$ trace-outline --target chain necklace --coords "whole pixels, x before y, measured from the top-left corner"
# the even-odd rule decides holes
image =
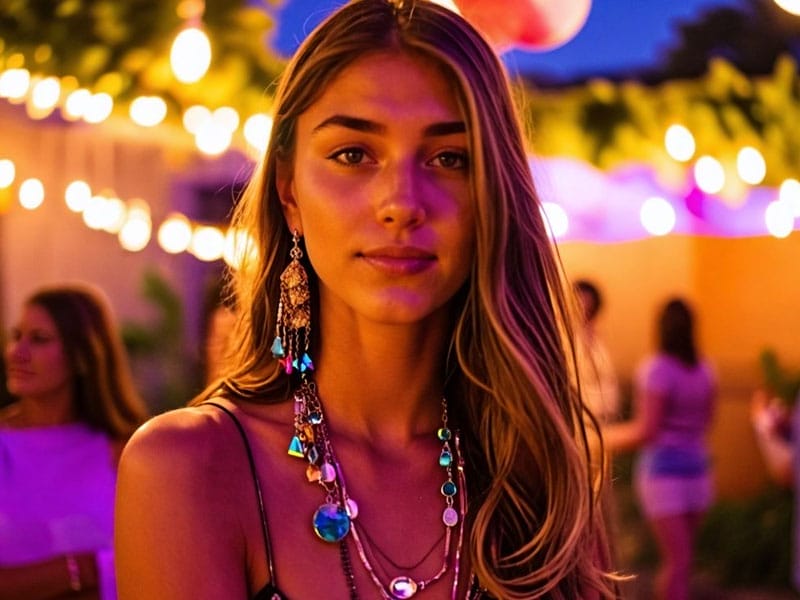
[[[342,469],[333,450],[319,396],[314,382],[306,379],[294,394],[294,434],[288,450],[289,455],[306,459],[306,475],[309,482],[317,483],[325,490],[325,499],[313,516],[313,529],[319,538],[330,543],[340,543],[341,561],[352,600],[357,598],[349,550],[346,543],[346,536],[351,535],[360,561],[384,600],[404,600],[412,597],[441,579],[452,565],[454,572],[452,599],[457,599],[460,557],[462,549],[467,501],[463,459],[458,432],[453,433],[448,427],[446,399],[442,399],[442,425],[437,432],[437,438],[442,444],[438,464],[445,469],[446,478],[440,489],[446,503],[441,517],[445,527],[442,566],[432,577],[420,580],[404,574],[394,576],[387,585],[382,581],[370,557],[370,553],[359,532],[357,504],[348,494]],[[454,556],[451,556],[453,528],[458,524],[458,530]],[[454,466],[458,484],[453,478]],[[458,510],[454,507],[458,495]]]

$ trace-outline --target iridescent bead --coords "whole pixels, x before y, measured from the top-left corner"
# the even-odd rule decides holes
[[[282,345],[282,341],[280,337],[276,336],[272,344],[271,349],[272,354],[274,358],[280,358],[284,357],[284,349]]]
[[[291,440],[290,445],[288,449],[288,455],[300,458],[304,457],[303,448],[301,442],[298,436],[293,436]]]
[[[441,489],[441,493],[445,496],[451,497],[455,495],[457,490],[456,484],[452,481],[448,480],[442,485]]]
[[[322,413],[315,411],[313,411],[308,414],[308,421],[313,425],[319,425],[322,421]]]
[[[447,467],[451,465],[452,461],[452,454],[446,450],[443,450],[439,458],[439,464],[443,467]]]
[[[313,515],[313,526],[315,532],[322,540],[333,543],[340,541],[347,535],[350,529],[350,519],[343,507],[335,504],[322,504]]]
[[[459,519],[458,512],[452,507],[448,507],[443,511],[442,520],[446,526],[451,527],[457,524]]]
[[[437,436],[440,441],[447,441],[451,439],[451,430],[445,427],[437,429]]]
[[[336,478],[336,468],[331,464],[327,462],[320,466],[321,474],[321,481],[328,483],[334,481]]]

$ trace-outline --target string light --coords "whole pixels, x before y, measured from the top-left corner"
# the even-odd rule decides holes
[[[185,0],[178,5],[178,15],[185,20],[184,28],[180,31],[173,42],[170,52],[170,63],[172,71],[178,81],[188,84],[199,81],[207,72],[211,62],[212,53],[209,39],[202,27],[202,17],[205,7],[203,0]]]

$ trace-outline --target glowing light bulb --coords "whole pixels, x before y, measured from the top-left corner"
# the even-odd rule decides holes
[[[783,181],[779,189],[779,200],[788,204],[795,218],[800,218],[800,181],[790,178]],[[0,187],[2,187],[1,182]]]
[[[763,181],[766,174],[766,163],[761,153],[756,148],[749,146],[741,148],[737,155],[737,170],[742,181],[751,185],[757,185]]]
[[[16,175],[15,165],[10,159],[0,159],[0,189],[10,187],[14,180]]]
[[[704,192],[710,194],[715,194],[723,189],[725,182],[725,173],[722,164],[716,159],[710,156],[702,156],[696,162],[694,168],[694,176],[698,187]]]
[[[92,94],[87,89],[79,88],[68,95],[65,102],[63,111],[66,117],[72,120],[76,120],[83,117],[91,100]]]
[[[152,226],[149,205],[141,199],[135,199],[130,201],[127,211],[127,217],[118,234],[118,239],[122,247],[126,250],[133,252],[137,252],[142,250],[146,247],[150,240],[152,231]]]
[[[25,69],[19,67],[14,69],[9,69],[0,74],[0,97],[8,98],[10,100],[21,100],[28,92],[31,81],[30,73]]]
[[[225,237],[221,230],[215,227],[209,226],[201,226],[196,228],[193,234],[189,250],[194,256],[201,260],[209,262],[222,258],[224,252],[225,242]]]
[[[195,136],[203,124],[212,119],[211,112],[207,107],[200,105],[194,105],[188,108],[187,108],[183,115],[182,120],[185,129]]]
[[[689,130],[682,125],[674,124],[669,127],[665,134],[665,147],[669,155],[674,159],[683,162],[690,160],[694,155],[696,148],[696,144],[693,136]]]
[[[774,0],[775,4],[787,12],[791,14],[800,16],[800,0]]]
[[[21,206],[29,210],[33,210],[42,205],[45,195],[44,187],[41,181],[35,178],[29,178],[22,182],[19,188],[18,195]]]
[[[109,117],[113,109],[113,100],[109,94],[102,92],[93,95],[88,99],[83,117],[86,122],[94,124],[100,123]]]
[[[560,205],[550,202],[542,202],[542,215],[551,238],[557,239],[563,237],[567,232],[569,228],[569,219],[566,212]]]
[[[657,236],[661,236],[666,235],[673,231],[676,223],[676,214],[674,209],[668,201],[660,197],[653,196],[645,200],[640,210],[640,221],[645,230],[652,235]]]
[[[192,239],[192,230],[191,225],[187,217],[178,213],[173,213],[162,223],[158,230],[157,238],[160,247],[168,253],[175,254],[186,251],[190,246]]]
[[[245,122],[243,130],[245,138],[249,145],[261,153],[265,152],[268,144],[271,133],[273,121],[271,117],[262,113],[257,113],[248,118]]]
[[[240,122],[240,118],[236,110],[231,107],[220,107],[213,112],[212,115],[213,120],[223,128],[233,133],[237,128]]]
[[[91,188],[85,181],[79,180],[75,180],[68,185],[65,191],[65,201],[67,206],[72,212],[81,213],[86,207],[91,199],[92,195]]]
[[[197,148],[203,153],[210,156],[216,156],[225,152],[231,144],[232,138],[231,132],[212,119],[203,123],[195,134],[195,143]]]
[[[38,81],[32,88],[31,95],[31,101],[34,107],[41,110],[51,110],[57,105],[61,91],[61,86],[59,80],[55,77],[48,77]]]
[[[175,76],[181,83],[193,83],[201,79],[209,68],[211,60],[211,48],[209,39],[203,30],[197,27],[191,26],[182,30],[176,37],[172,45],[170,55],[170,65]]]
[[[157,96],[139,96],[130,104],[129,113],[132,120],[139,125],[146,127],[152,127],[157,125],[163,121],[167,113],[167,106],[164,100]]]
[[[794,225],[794,216],[789,204],[778,200],[770,203],[765,210],[764,218],[767,229],[771,235],[777,238],[785,238],[793,231]]]

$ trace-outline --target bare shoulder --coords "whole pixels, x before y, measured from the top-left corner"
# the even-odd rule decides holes
[[[134,433],[122,453],[118,475],[115,534],[116,539],[119,598],[219,598],[233,591],[234,597],[246,595],[246,576],[242,569],[246,545],[240,514],[241,483],[244,479],[240,460],[233,460],[233,452],[241,453],[233,427],[220,420],[228,418],[214,407],[194,407],[174,410],[152,418]],[[200,582],[196,576],[199,571],[207,575]]]

